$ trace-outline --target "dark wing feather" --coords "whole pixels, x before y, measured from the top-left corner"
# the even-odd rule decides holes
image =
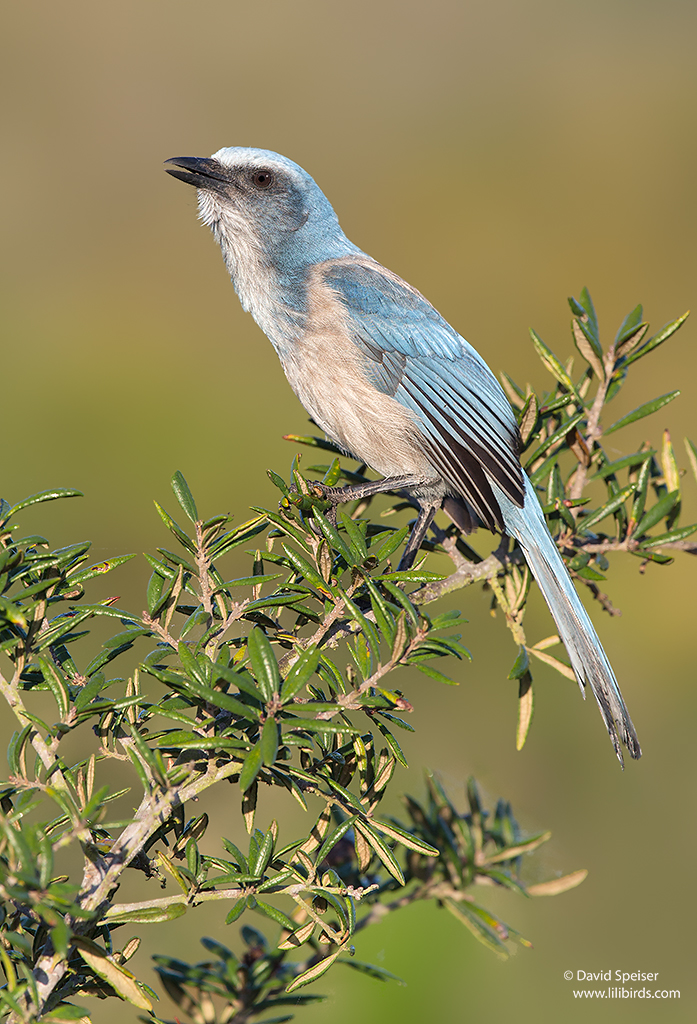
[[[463,495],[482,522],[491,528],[503,529],[502,514],[489,482],[493,479],[514,504],[522,508],[525,492],[519,459],[520,438],[514,415],[500,384],[476,351],[451,327],[419,292],[366,256],[352,256],[325,264],[324,276],[348,311],[354,340],[364,353],[366,370],[376,387],[397,399],[415,414],[429,459],[455,493]]]

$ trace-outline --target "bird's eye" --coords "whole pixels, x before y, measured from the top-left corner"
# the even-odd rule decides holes
[[[273,174],[269,171],[264,169],[253,171],[251,178],[252,183],[256,188],[263,189],[269,188],[272,184],[274,179]]]

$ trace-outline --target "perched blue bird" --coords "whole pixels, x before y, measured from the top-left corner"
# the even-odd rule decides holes
[[[312,178],[293,161],[267,150],[234,147],[221,149],[210,158],[179,157],[167,161],[167,172],[197,188],[201,220],[213,230],[244,310],[249,311],[274,346],[291,387],[318,426],[345,451],[370,466],[384,478],[358,487],[325,489],[326,496],[335,502],[401,488],[415,496],[421,510],[400,565],[410,565],[438,509],[442,507],[465,532],[481,524],[516,538],[549,606],[581,688],[589,682],[621,763],[620,739],[634,759],[642,755],[636,733],[607,657],[548,530],[534,489],[520,465],[520,438],[514,414],[499,383],[480,356],[417,290],[364,253],[344,235],[332,206]]]

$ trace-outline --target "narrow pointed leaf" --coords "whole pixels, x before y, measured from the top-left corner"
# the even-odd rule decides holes
[[[605,429],[604,434],[608,435],[659,410],[680,395],[680,391],[676,390],[665,394],[633,410],[617,421],[609,427]]]
[[[174,493],[182,509],[194,525],[198,520],[198,515],[194,499],[183,475],[180,471],[176,471],[171,480],[171,485]]]
[[[534,693],[531,674],[528,670],[520,679],[519,686],[518,709],[518,717],[516,733],[516,750],[522,750],[526,741],[532,720],[534,708]]]
[[[675,529],[661,535],[653,537],[646,541],[642,542],[641,547],[642,550],[649,549],[685,539],[697,531],[697,522],[687,526]]]
[[[271,643],[261,628],[253,627],[247,642],[247,649],[251,664],[252,670],[259,686],[267,701],[279,692],[280,684],[280,673]]]
[[[626,360],[626,366],[641,358],[659,346],[676,332],[682,325],[689,315],[689,311],[666,326],[637,350],[631,353]]]
[[[256,904],[253,909],[272,920],[286,930],[292,932],[296,929],[297,923],[292,921],[288,916],[279,909],[256,898]]]
[[[83,492],[74,489],[60,488],[36,493],[20,501],[9,507],[2,515],[2,522],[6,522],[19,511],[32,505],[62,498],[67,498],[77,496],[83,497]]]
[[[662,497],[643,515],[634,532],[634,537],[640,537],[659,522],[662,519],[669,515],[676,503],[679,499],[680,495],[679,491],[672,491]]]
[[[697,481],[697,446],[685,436],[684,441],[686,450],[692,471],[695,478]]]
[[[579,520],[579,528],[582,530],[590,529],[607,516],[613,513],[624,504],[627,499],[635,490],[635,484],[631,484],[620,491],[609,501],[598,509]]]
[[[263,726],[260,741],[260,745],[263,765],[270,766],[275,763],[278,751],[278,723],[272,718],[267,718]]]
[[[320,658],[320,653],[314,646],[302,652],[287,674],[281,688],[281,699],[285,704],[292,700],[315,674]]]
[[[545,344],[533,329],[530,329],[530,335],[534,346],[543,363],[554,377],[571,393],[575,394],[576,390],[572,380],[559,360],[555,355]]]
[[[151,1012],[152,1004],[139,988],[134,977],[123,968],[117,965],[105,956],[99,955],[92,950],[79,945],[78,947],[80,955],[90,968],[112,987],[122,998],[139,1008]]]
[[[403,872],[394,855],[387,845],[375,832],[373,828],[359,818],[355,824],[356,829],[363,837],[375,852],[384,865],[386,869],[401,885],[405,884]]]
[[[518,656],[508,676],[508,680],[519,679],[528,671],[529,661],[529,657],[525,647],[521,645]]]
[[[248,753],[243,764],[239,782],[241,790],[245,792],[250,789],[256,778],[262,766],[262,756],[261,747],[258,742]]]
[[[285,991],[289,994],[322,976],[332,965],[336,961],[343,949],[343,947],[336,952],[325,958],[315,965],[299,975],[288,985]]]
[[[557,895],[567,891],[579,885],[584,881],[588,874],[587,869],[582,869],[561,877],[544,882],[531,885],[527,887],[527,892],[529,896],[548,896]]]
[[[436,857],[440,855],[438,849],[399,827],[391,823],[386,823],[371,817],[370,824],[372,828],[388,836],[407,848],[429,857]]]

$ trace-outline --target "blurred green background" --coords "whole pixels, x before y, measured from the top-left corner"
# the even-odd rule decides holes
[[[286,472],[294,451],[280,437],[307,424],[263,335],[240,309],[212,238],[196,221],[195,193],[162,173],[162,160],[173,155],[206,155],[227,144],[277,149],[308,168],[333,202],[349,238],[421,289],[492,365],[542,389],[548,382],[526,336],[531,324],[564,359],[572,352],[566,296],[590,287],[607,337],[639,300],[656,328],[683,312],[695,300],[697,7],[687,0],[399,0],[222,2],[26,0],[5,9],[2,51],[5,157],[0,161],[4,340],[2,357],[3,495],[11,500],[53,485],[81,487],[86,498],[44,507],[39,521],[55,543],[93,538],[95,556],[150,549],[164,540],[150,499],[172,503],[168,477],[181,468],[206,515],[276,500],[264,469]],[[461,1021],[471,1016],[528,1021],[683,1021],[695,1019],[694,885],[695,561],[687,556],[666,569],[617,558],[610,589],[624,615],[598,622],[646,752],[621,773],[592,700],[583,705],[574,686],[539,667],[535,722],[525,751],[514,752],[515,686],[505,680],[516,651],[479,590],[460,595],[474,665],[462,667],[458,689],[410,681],[417,735],[406,742],[412,770],[400,786],[419,796],[422,765],[433,767],[461,803],[466,775],[475,772],[488,798],[509,797],[525,829],[552,828],[554,836],[541,855],[540,878],[586,866],[591,872],[583,887],[555,899],[523,901],[503,892],[488,902],[535,944],[502,965],[442,910],[416,907],[361,936],[356,953],[408,979],[408,988],[388,987],[337,968],[317,985],[332,1001],[299,1013],[298,1022]],[[670,426],[684,467],[683,435],[697,439],[694,326],[689,323],[666,347],[637,366],[633,382],[616,400],[617,415],[677,386],[682,398],[623,438],[625,446]],[[563,971],[659,971],[659,987],[682,990],[680,1002],[576,1002]],[[147,979],[153,951],[199,959],[198,930],[237,944],[218,911],[203,908],[165,927],[145,929],[136,969]],[[108,582],[125,607],[142,608],[147,567],[142,559]],[[92,1004],[95,1022],[137,1020],[134,1007]],[[552,631],[540,606],[528,615],[531,636]],[[238,813],[221,792],[216,809],[221,831]],[[687,480],[685,523],[697,518],[696,484]],[[158,1012],[175,1015],[165,998]]]

